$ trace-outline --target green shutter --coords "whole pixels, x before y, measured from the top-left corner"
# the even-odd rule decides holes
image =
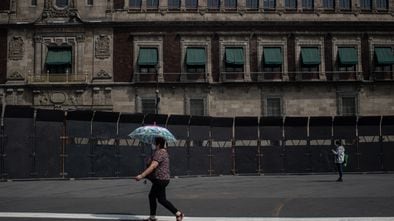
[[[269,65],[281,65],[283,61],[283,57],[281,52],[281,48],[264,48],[263,53],[264,60],[264,64]]]
[[[72,57],[71,50],[48,50],[48,51],[45,64],[46,63],[48,65],[60,65],[71,64],[72,62]]]
[[[392,49],[393,48],[375,48],[375,53],[376,59],[378,64],[383,65],[387,65],[394,64],[394,57]]]
[[[156,48],[140,48],[139,52],[138,61],[137,60],[138,65],[156,65],[158,62],[158,53]]]
[[[229,64],[243,65],[244,63],[244,57],[243,48],[226,48],[225,51],[225,62]]]
[[[186,64],[189,65],[205,65],[206,61],[206,57],[205,48],[187,48],[186,55]]]
[[[353,65],[358,64],[358,60],[357,51],[355,48],[338,48],[338,51],[339,63],[343,65]]]
[[[301,48],[301,60],[304,65],[318,65],[321,63],[320,56],[320,52],[318,48],[317,47],[315,48]]]

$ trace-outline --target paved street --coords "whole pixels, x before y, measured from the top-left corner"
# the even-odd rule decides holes
[[[390,221],[394,215],[394,174],[346,174],[343,183],[335,182],[336,174],[328,175],[285,175],[200,177],[172,179],[168,188],[167,197],[178,207],[185,212],[189,220],[203,220],[203,216],[210,220],[246,220],[246,216],[254,220],[259,220],[279,217],[284,218],[298,219],[319,217],[324,218],[347,217],[349,221],[355,217],[386,217]],[[49,213],[50,220],[106,219],[119,220],[137,220],[149,214],[147,194],[151,185],[129,179],[112,179],[110,180],[23,181],[0,182],[0,220],[12,220],[17,221],[32,220],[32,213]],[[166,210],[159,206],[158,215],[163,216],[162,220],[174,220]],[[78,214],[74,217],[53,216],[59,214]],[[12,212],[14,218],[4,218]],[[228,217],[214,219],[206,217]]]

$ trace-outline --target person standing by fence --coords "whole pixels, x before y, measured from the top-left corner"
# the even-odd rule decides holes
[[[335,156],[334,161],[336,165],[339,176],[339,178],[335,181],[339,182],[343,182],[342,175],[343,177],[343,166],[345,155],[345,149],[343,145],[342,145],[340,140],[336,140],[335,142],[336,150],[332,149],[332,151]]]
[[[176,216],[176,221],[183,221],[184,214],[180,211],[170,202],[166,198],[166,188],[170,181],[170,165],[169,156],[167,151],[165,147],[165,139],[160,137],[156,137],[155,141],[155,145],[153,147],[153,155],[152,160],[148,168],[147,168],[140,174],[134,178],[138,181],[148,176],[150,181],[152,182],[152,186],[149,194],[150,216],[146,221],[156,221],[156,214],[157,204],[156,200],[167,209]]]

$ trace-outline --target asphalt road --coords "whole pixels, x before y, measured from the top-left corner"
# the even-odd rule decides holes
[[[336,174],[326,175],[231,176],[182,178],[172,179],[167,189],[167,198],[171,201],[189,217],[394,217],[394,174],[345,174],[343,183],[335,182]],[[149,214],[148,200],[147,196],[151,185],[129,179],[114,179],[110,180],[24,181],[0,182],[0,212],[28,212],[104,214],[145,215]],[[158,206],[158,215],[167,216],[172,215],[162,207]],[[11,219],[15,221],[30,220],[28,219]]]

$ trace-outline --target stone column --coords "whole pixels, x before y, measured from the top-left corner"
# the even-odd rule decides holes
[[[38,36],[34,36],[34,73],[32,74],[37,75],[41,75],[42,71],[42,40],[43,42],[42,36],[36,35]]]
[[[84,47],[84,43],[85,39],[84,35],[78,35],[76,39],[77,42],[75,48],[77,52],[76,55],[76,62],[75,60],[76,70],[78,72],[74,73],[78,75],[84,74],[83,71],[83,63]]]

